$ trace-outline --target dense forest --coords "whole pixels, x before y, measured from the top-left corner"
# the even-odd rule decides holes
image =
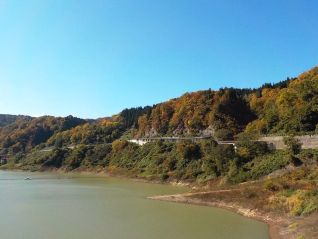
[[[249,122],[253,121],[256,117],[249,107],[246,97],[247,97],[246,90],[232,89],[221,89],[218,91],[214,91],[210,90],[191,93],[187,93],[179,98],[170,100],[161,104],[156,105],[151,111],[151,113],[141,116],[138,120],[138,129],[137,136],[174,135],[198,135],[202,134],[204,130],[209,129],[213,133],[214,131],[228,129],[233,135],[242,131]]]
[[[262,133],[277,133],[281,134],[288,133],[295,133],[299,132],[302,133],[315,132],[318,124],[318,67],[316,67],[311,70],[302,74],[298,77],[288,82],[285,87],[269,88],[265,88],[258,92],[251,94],[249,102],[251,110],[257,114],[258,119],[252,122],[248,125],[246,130],[251,131],[256,131]]]
[[[315,132],[318,121],[318,66],[302,74],[296,78],[290,78],[275,84],[265,84],[261,87],[257,89],[239,89],[227,88],[216,91],[211,90],[188,93],[178,98],[154,106],[150,114],[146,114],[140,117],[138,121],[138,129],[137,136],[172,135],[195,135],[204,134],[206,129],[209,129],[211,133],[222,138],[232,137],[237,134],[243,131],[252,132],[258,134],[277,134],[281,135],[290,134],[303,134]]]
[[[16,117],[14,121],[0,128],[0,139],[2,151],[7,152],[14,154],[29,151],[39,144],[44,143],[52,136],[56,133],[64,131],[84,123],[86,121],[81,119],[70,116],[64,118],[60,117],[45,116],[36,118],[28,117]]]

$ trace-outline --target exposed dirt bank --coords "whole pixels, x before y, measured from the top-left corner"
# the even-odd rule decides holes
[[[217,195],[229,193],[238,193],[241,189],[231,189],[229,190],[221,190],[202,192],[189,193],[170,195],[166,195],[154,196],[148,197],[148,199],[191,204],[209,206],[221,208],[234,212],[247,217],[267,223],[269,227],[270,238],[275,239],[279,239],[318,238],[318,233],[315,228],[318,221],[318,214],[311,215],[310,217],[302,218],[293,218],[283,215],[278,215],[273,213],[263,212],[259,210],[246,207],[234,202],[225,201],[221,201],[215,197],[210,195]]]

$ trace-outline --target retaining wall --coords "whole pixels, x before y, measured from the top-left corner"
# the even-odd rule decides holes
[[[318,135],[306,135],[304,136],[295,136],[295,138],[299,139],[302,144],[302,148],[307,149],[311,148],[316,149],[318,149]],[[266,137],[262,137],[258,140],[266,142],[271,145],[275,148],[278,149],[282,149],[286,148],[286,145],[284,143],[283,136],[270,136]]]

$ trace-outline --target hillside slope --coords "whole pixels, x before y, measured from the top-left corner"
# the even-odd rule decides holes
[[[24,116],[0,115],[0,147],[13,153],[29,151],[36,146],[43,143],[49,146],[56,145],[65,145],[110,143],[117,139],[122,138],[164,136],[171,135],[175,136],[212,134],[220,139],[231,139],[239,133],[246,131],[255,134],[299,134],[314,133],[318,123],[318,66],[295,78],[286,80],[276,84],[265,84],[257,89],[241,89],[227,88],[216,91],[209,90],[187,93],[180,97],[152,106],[127,109],[114,116],[95,120],[83,120],[69,116],[65,118],[48,116],[36,118]]]
[[[247,127],[247,131],[256,131],[262,133],[279,133],[283,134],[288,133],[293,133],[302,132],[300,133],[313,132],[316,130],[318,122],[318,67],[316,67],[302,74],[298,77],[288,83],[287,87],[283,88],[264,88],[259,92],[251,94],[249,102],[251,110],[256,113],[258,119],[250,123]]]
[[[180,97],[157,105],[152,109],[151,114],[144,115],[138,119],[138,131],[137,136],[180,135],[194,135],[203,134],[207,129],[211,132],[221,136],[234,135],[246,130],[250,132],[262,134],[275,133],[279,134],[302,133],[314,132],[318,123],[318,66],[295,78],[286,80],[276,84],[265,84],[261,87],[257,89],[237,89],[227,88],[216,91],[211,90],[188,93]]]
[[[213,91],[209,90],[185,94],[179,98],[170,100],[166,102],[156,105],[152,110],[150,114],[141,116],[138,121],[138,136],[177,135],[194,135],[203,134],[203,131],[208,129],[212,132],[219,130],[226,129],[232,134],[236,134],[243,130],[247,124],[256,118],[254,114],[250,109],[246,98],[248,90],[230,89],[222,89],[218,91]]]
[[[0,127],[3,127],[10,124],[14,123],[16,120],[21,119],[28,119],[32,117],[27,116],[17,115],[1,114],[0,115]]]
[[[13,154],[30,151],[32,149],[36,146],[47,141],[54,133],[70,129],[71,128],[84,123],[86,121],[81,119],[70,116],[64,118],[60,117],[46,116],[36,118],[28,117],[17,117],[15,121],[0,128],[0,141],[1,147],[3,152],[9,152]]]

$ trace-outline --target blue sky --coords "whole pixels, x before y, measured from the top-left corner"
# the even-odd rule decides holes
[[[284,79],[288,76],[294,76],[318,64],[318,50],[317,43],[318,1],[312,0],[246,0],[242,1],[234,0],[107,0],[0,0],[0,113],[65,116],[70,114],[86,118],[93,118],[112,115],[127,107],[150,105],[176,97],[186,92],[202,89],[217,89],[221,87],[256,87],[266,82],[276,82]]]

